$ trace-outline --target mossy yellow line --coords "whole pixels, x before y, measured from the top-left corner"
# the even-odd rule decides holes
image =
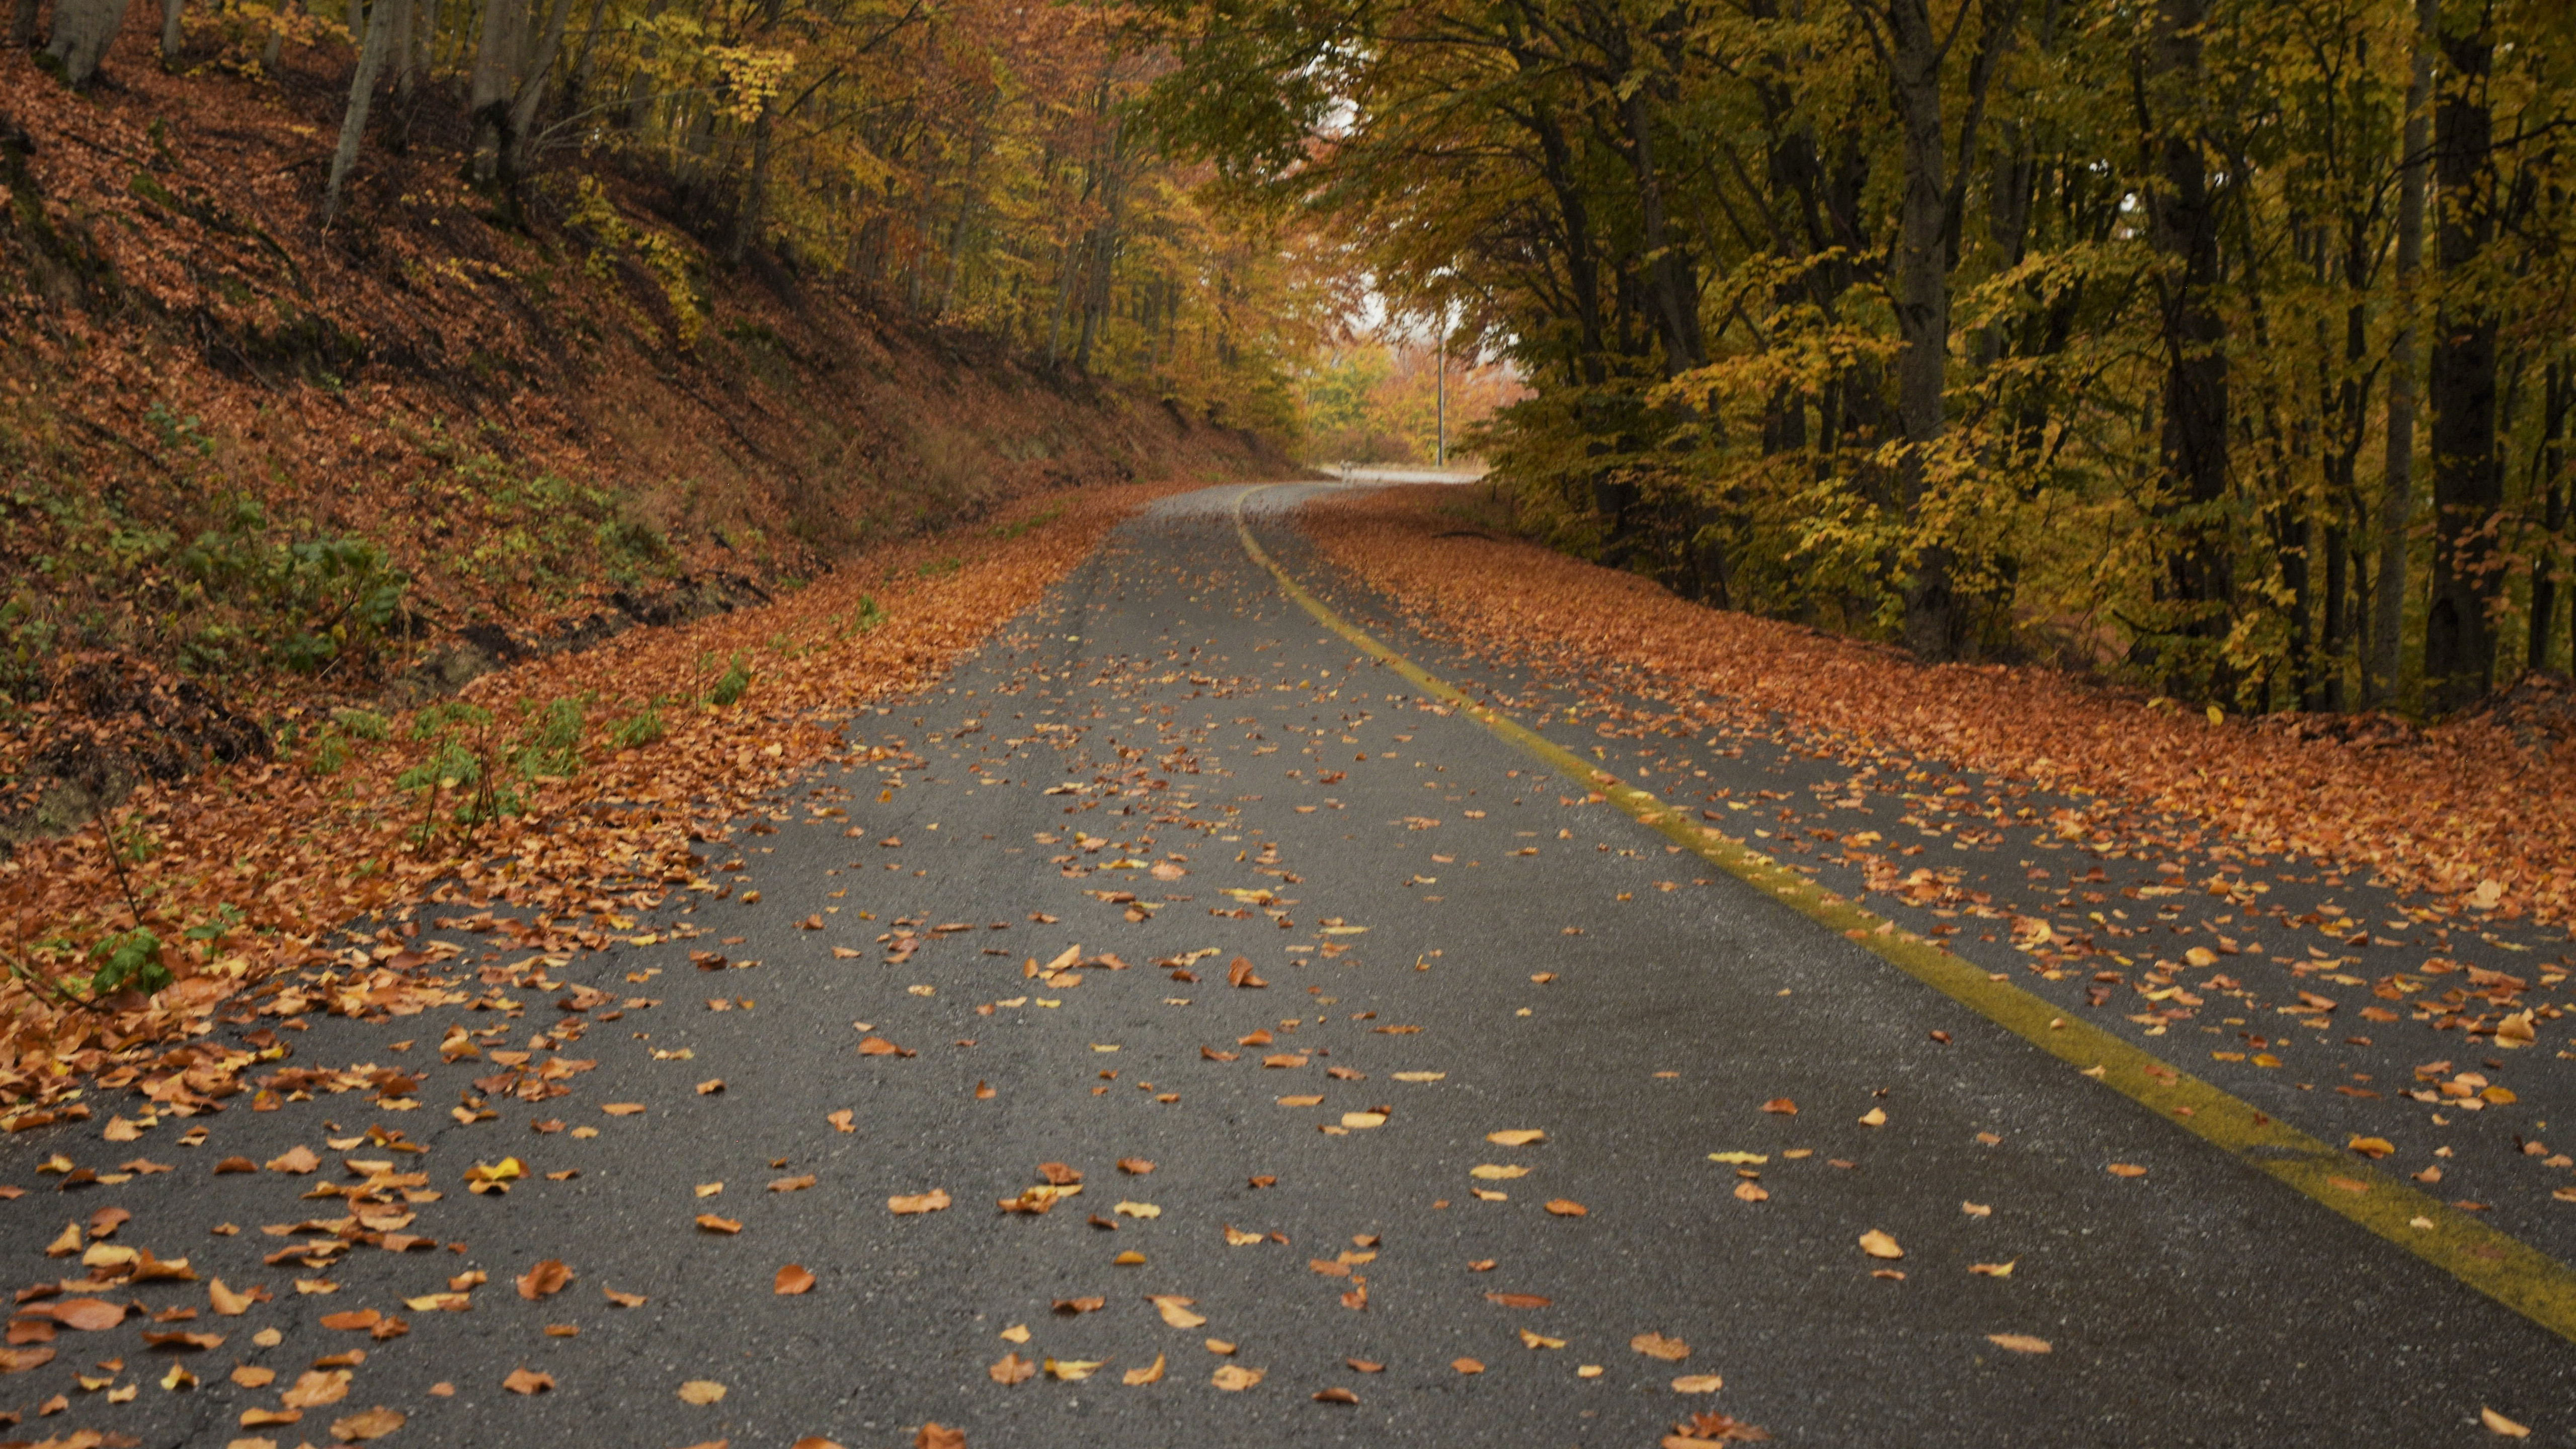
[[[2102,1029],[2064,1015],[2052,1004],[1800,876],[1742,842],[1688,820],[1670,806],[1474,699],[1349,623],[1298,583],[1255,539],[1242,514],[1248,490],[1236,499],[1234,518],[1243,548],[1316,621],[1416,686],[1662,835],[1788,907],[1843,935],[1919,980],[2147,1109],[2565,1338],[2576,1340],[2576,1271],[2514,1237],[2489,1227],[2351,1153],[2299,1131]]]

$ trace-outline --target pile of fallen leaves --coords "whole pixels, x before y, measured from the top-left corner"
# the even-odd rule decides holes
[[[1670,701],[1696,715],[1767,733],[1783,720],[1824,747],[1864,751],[1891,748],[2105,800],[2055,817],[2061,836],[2089,841],[2140,827],[2129,814],[2140,807],[2197,822],[2254,850],[2371,866],[2390,885],[2440,893],[2503,918],[2560,922],[2576,916],[2576,750],[2500,711],[2425,728],[2301,731],[2194,711],[2043,668],[1917,664],[1894,651],[1784,623],[1683,602],[1652,582],[1517,541],[1459,532],[1439,507],[1449,490],[1421,487],[1358,494],[1308,508],[1303,523],[1326,557],[1422,616],[1415,622],[1460,639],[1503,642],[1510,657],[1577,674],[1614,671],[1620,688]]]
[[[67,1100],[89,1075],[138,1086],[183,1114],[239,1090],[233,1076],[251,1055],[167,1044],[210,1033],[217,1008],[247,990],[291,993],[313,1008],[349,1015],[422,1009],[406,978],[433,962],[387,930],[373,946],[331,951],[323,938],[349,919],[408,903],[486,897],[537,912],[536,930],[564,945],[600,945],[622,916],[697,878],[692,839],[723,839],[731,822],[815,760],[862,753],[835,725],[864,701],[914,690],[1065,576],[1134,506],[1185,484],[1133,484],[1032,501],[996,525],[887,548],[777,603],[669,629],[637,629],[594,649],[488,675],[469,686],[464,703],[491,716],[489,738],[503,740],[568,703],[584,725],[564,774],[509,779],[519,811],[461,824],[472,790],[420,772],[461,739],[450,703],[392,717],[384,735],[327,772],[308,751],[225,767],[174,786],[147,783],[99,824],[67,838],[34,842],[0,865],[0,953],[14,973],[0,988],[0,1094],[17,1109],[0,1122],[14,1131],[87,1110]],[[152,931],[175,983],[153,994],[86,1000],[98,948],[139,927]],[[443,719],[448,730],[425,740],[414,726]]]

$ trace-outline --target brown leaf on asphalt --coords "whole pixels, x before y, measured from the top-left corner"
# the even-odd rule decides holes
[[[105,1331],[124,1321],[127,1311],[125,1306],[94,1298],[72,1298],[39,1305],[25,1312],[51,1318],[64,1326],[85,1331]]]
[[[943,1189],[934,1189],[927,1193],[915,1195],[897,1195],[887,1198],[889,1210],[896,1215],[919,1214],[942,1210],[950,1206],[951,1199]]]
[[[606,1299],[614,1305],[627,1308],[640,1307],[649,1301],[646,1295],[623,1292],[617,1290],[604,1288],[603,1292]]]
[[[602,1110],[605,1114],[615,1116],[629,1116],[643,1114],[647,1109],[644,1103],[610,1103],[603,1105]]]
[[[698,1214],[693,1221],[701,1230],[722,1235],[734,1235],[741,1231],[742,1225],[740,1221],[725,1218],[712,1214]]]
[[[1355,1358],[1345,1359],[1346,1364],[1356,1371],[1364,1373],[1381,1373],[1385,1367],[1383,1363]]]
[[[56,1355],[56,1350],[50,1347],[31,1348],[0,1348],[0,1374],[11,1374],[33,1370],[51,1362]]]
[[[1128,1386],[1143,1386],[1161,1381],[1166,1373],[1166,1357],[1159,1353],[1149,1367],[1127,1370],[1122,1377],[1122,1382]]]
[[[1658,1331],[1651,1331],[1636,1336],[1630,1340],[1630,1347],[1640,1354],[1667,1362],[1678,1362],[1686,1358],[1690,1351],[1686,1342],[1665,1335]]]
[[[265,1164],[268,1170],[291,1175],[303,1175],[312,1173],[320,1167],[322,1161],[308,1148],[300,1144]]]
[[[1515,1147],[1530,1145],[1545,1140],[1544,1130],[1534,1129],[1510,1129],[1489,1133],[1486,1140],[1500,1145]]]
[[[1775,1098],[1765,1102],[1761,1108],[1763,1112],[1785,1115],[1795,1115],[1798,1109],[1793,1100],[1786,1098]]]
[[[1748,1203],[1766,1201],[1771,1195],[1767,1189],[1752,1181],[1739,1181],[1733,1189],[1733,1196]]]
[[[1971,1265],[1970,1271],[1975,1274],[1997,1278],[2006,1278],[2010,1277],[2018,1259],[1999,1263],[1977,1263]]]
[[[1059,1162],[1045,1162],[1038,1165],[1036,1172],[1047,1184],[1055,1186],[1070,1186],[1081,1182],[1084,1176],[1081,1171]]]
[[[1564,1348],[1566,1340],[1539,1334],[1532,1330],[1525,1328],[1519,1330],[1519,1335],[1525,1346],[1534,1350],[1552,1350]]]
[[[842,1109],[827,1114],[827,1121],[838,1131],[844,1133],[855,1133],[854,1109]]]
[[[879,1056],[912,1057],[917,1056],[917,1052],[903,1048],[881,1037],[870,1035],[860,1043],[858,1050],[862,1055]]]
[[[1079,1382],[1087,1380],[1092,1374],[1105,1365],[1106,1360],[1092,1361],[1048,1358],[1043,1361],[1043,1368],[1048,1375],[1060,1382]]]
[[[1544,1205],[1546,1211],[1552,1215],[1567,1217],[1582,1217],[1588,1215],[1588,1210],[1584,1205],[1569,1199],[1552,1199]]]
[[[213,1333],[194,1333],[183,1331],[156,1331],[146,1330],[142,1336],[147,1346],[212,1350],[224,1341],[224,1335]]]
[[[2013,1333],[1988,1334],[1989,1341],[2009,1351],[2026,1354],[2046,1354],[2052,1352],[2052,1346],[2047,1340],[2029,1335]]]
[[[1123,1172],[1133,1175],[1145,1175],[1154,1171],[1156,1164],[1150,1160],[1134,1157],[1125,1157],[1117,1160],[1117,1167]]]
[[[1859,1236],[1859,1245],[1864,1253],[1874,1258],[1894,1260],[1904,1257],[1904,1252],[1895,1239],[1883,1231],[1872,1229]]]
[[[1265,988],[1268,983],[1256,974],[1252,963],[1247,957],[1237,956],[1228,964],[1227,977],[1230,986],[1242,989]]]
[[[1015,1350],[1005,1354],[1004,1358],[988,1366],[988,1376],[998,1383],[1006,1386],[1019,1384],[1035,1376],[1040,1369],[1037,1363],[1021,1358]]]
[[[347,1369],[317,1370],[302,1372],[293,1386],[283,1393],[282,1402],[286,1408],[298,1410],[319,1407],[338,1402],[346,1396],[353,1376]]]
[[[1523,1292],[1489,1292],[1485,1296],[1491,1302],[1508,1309],[1521,1310],[1550,1307],[1553,1300],[1546,1296]]]
[[[557,1294],[574,1279],[575,1275],[562,1260],[548,1259],[537,1263],[529,1271],[515,1280],[518,1293],[524,1300],[534,1301]]]
[[[697,1406],[709,1406],[721,1401],[728,1392],[724,1384],[710,1380],[691,1380],[683,1383],[676,1392],[681,1401]]]
[[[1485,1365],[1476,1359],[1468,1357],[1461,1357],[1452,1361],[1453,1370],[1462,1375],[1482,1374],[1485,1370]]]
[[[349,1331],[374,1329],[382,1319],[382,1315],[375,1309],[361,1309],[325,1315],[320,1320],[321,1326],[327,1329]]]
[[[1681,1376],[1673,1379],[1670,1386],[1674,1392],[1684,1394],[1697,1394],[1717,1392],[1723,1387],[1722,1377],[1714,1374]]]
[[[1316,1402],[1356,1405],[1360,1402],[1358,1396],[1351,1390],[1345,1387],[1334,1386],[1317,1391],[1312,1397]]]
[[[1058,1315],[1070,1317],[1099,1310],[1106,1305],[1106,1297],[1094,1295],[1053,1301],[1053,1311]]]
[[[1210,1382],[1218,1389],[1230,1392],[1242,1392],[1260,1383],[1266,1374],[1265,1370],[1244,1368],[1230,1363],[1219,1366],[1212,1374]]]
[[[2148,1171],[2145,1167],[2126,1163],[2112,1163],[2107,1166],[2106,1171],[2112,1175],[2126,1179],[2133,1179],[2145,1176]]]
[[[340,1441],[360,1442],[382,1438],[403,1427],[408,1417],[401,1412],[387,1407],[378,1406],[335,1420],[330,1427],[331,1436]]]
[[[242,1156],[229,1156],[217,1161],[212,1170],[214,1175],[255,1172],[259,1170],[258,1164],[250,1158]]]
[[[774,1294],[780,1296],[803,1295],[816,1285],[817,1279],[811,1272],[796,1264],[788,1264],[779,1269],[774,1278]]]
[[[264,1388],[276,1379],[276,1371],[267,1367],[247,1364],[236,1366],[229,1376],[232,1382],[246,1388]]]
[[[813,1173],[800,1176],[776,1179],[767,1184],[767,1191],[774,1193],[795,1192],[815,1186],[817,1178]]]
[[[966,1435],[962,1427],[947,1427],[934,1422],[926,1422],[916,1436],[914,1449],[967,1449]],[[841,1449],[827,1441],[799,1441],[795,1449]]]
[[[722,1092],[725,1088],[725,1082],[719,1078],[701,1082],[697,1084],[695,1090],[698,1095],[710,1095]]]

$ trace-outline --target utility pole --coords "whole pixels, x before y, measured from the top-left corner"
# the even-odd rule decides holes
[[[1435,370],[1436,426],[1435,453],[1435,467],[1445,467],[1445,350],[1447,326],[1446,309],[1444,305],[1436,352]]]

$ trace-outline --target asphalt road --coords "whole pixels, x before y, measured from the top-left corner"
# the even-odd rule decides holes
[[[55,1362],[0,1379],[22,1440],[94,1431],[144,1444],[329,1443],[333,1423],[378,1404],[407,1416],[389,1445],[906,1445],[933,1420],[978,1445],[1647,1446],[1700,1413],[1813,1445],[2425,1445],[2487,1441],[2481,1407],[2571,1440],[2567,1341],[2164,1121],[1618,814],[1317,628],[1236,545],[1228,487],[1162,505],[935,691],[852,716],[850,737],[887,753],[834,765],[703,851],[710,886],[615,916],[613,949],[544,959],[501,925],[530,911],[463,901],[421,909],[402,945],[454,942],[451,999],[417,1015],[246,1021],[306,1070],[393,1066],[412,1078],[155,1124],[133,1142],[102,1142],[99,1119],[0,1145],[6,1249],[26,1285],[78,1273],[46,1246],[105,1206],[132,1213],[108,1242],[189,1259],[201,1282],[144,1282],[93,1295],[195,1319],[57,1332]],[[2465,1114],[2323,1090],[2359,1074],[2399,1087],[2430,1037],[2352,1047],[2346,1028],[2272,1027],[2281,1070],[2208,1059],[2210,1010],[2122,1025],[2140,1043],[2335,1142],[2357,1122],[2398,1139],[2390,1169],[2441,1162],[2502,1228],[2566,1257],[2565,1171],[2505,1143],[2544,1132],[2565,1032],[2486,1074],[2521,1090],[2515,1106]],[[1848,770],[1777,739],[1601,736],[1583,690],[1422,639],[1346,583],[1335,602],[1425,666],[1548,713],[1550,732],[1723,813],[1730,798],[1898,818],[1924,781],[1845,789]],[[355,1211],[435,1242],[263,1260],[331,1235],[350,1205],[306,1194],[390,1172],[426,1177]],[[2001,829],[1956,854],[1997,891],[2032,889],[2037,840]],[[2108,1022],[2081,972],[2050,980],[1972,928],[1960,951]],[[2367,886],[2289,880],[2278,895],[2389,915]],[[53,1155],[112,1176],[134,1156],[174,1168],[60,1194]],[[294,1423],[243,1426],[308,1372],[325,1375]],[[1258,528],[1289,568],[1326,583],[1282,518]],[[467,1170],[513,1156],[526,1170],[505,1192],[469,1192]],[[558,1293],[528,1299],[512,1283],[549,1259],[574,1275]],[[267,1164],[304,1146],[321,1170],[214,1173],[231,1156]],[[998,1208],[1049,1179],[1081,1178],[1043,1214]],[[2163,880],[2150,859],[2120,858],[2092,889]],[[320,1324],[367,1309],[408,1325],[397,1337]],[[222,1316],[204,1278],[273,1297]],[[222,1333],[217,1347],[146,1346],[144,1330]],[[937,1192],[948,1207],[899,1215],[889,1199]],[[1676,1361],[1631,1346],[1648,1333],[1688,1349]],[[994,1371],[1007,1357],[1088,1377]],[[2453,1038],[2462,1070],[2492,1048]],[[442,1061],[461,1027],[479,1054]]]

